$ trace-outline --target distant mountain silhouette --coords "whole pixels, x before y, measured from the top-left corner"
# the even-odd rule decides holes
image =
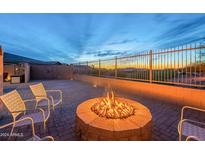
[[[42,61],[38,60],[25,57],[9,53],[6,53],[5,51],[4,56],[4,63],[11,63],[15,64],[22,63],[39,64],[62,64],[59,62],[51,61],[45,62],[47,61]]]

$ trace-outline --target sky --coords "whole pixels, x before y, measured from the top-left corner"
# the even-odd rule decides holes
[[[81,61],[104,59],[117,56],[121,57],[122,56],[134,54],[152,49],[162,49],[197,41],[205,39],[205,14],[123,14],[74,14],[68,13],[66,14],[0,14],[0,44],[3,48],[4,52],[6,52],[44,61],[59,61],[63,63],[73,63]]]

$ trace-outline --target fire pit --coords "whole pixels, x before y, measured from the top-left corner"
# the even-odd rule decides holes
[[[80,135],[82,140],[151,140],[151,131],[152,117],[150,112],[148,108],[137,102],[132,100],[118,97],[114,96],[113,92],[110,93],[107,93],[107,97],[96,98],[88,100],[82,103],[77,107],[76,116],[76,125],[77,131]]]

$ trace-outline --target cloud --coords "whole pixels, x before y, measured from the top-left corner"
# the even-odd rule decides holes
[[[125,55],[129,53],[129,51],[120,50],[122,51],[118,50],[97,50],[95,51],[89,51],[84,54],[88,55],[93,56],[97,58],[98,56],[98,58],[103,57],[110,57],[117,56],[121,56]]]
[[[116,41],[106,44],[109,45],[115,45],[124,44],[132,42],[137,42],[137,39],[123,39],[125,40]]]
[[[0,43],[6,51],[31,58],[35,58],[41,60],[58,60],[62,62],[69,63],[85,58],[88,60],[91,59],[98,59],[101,57],[123,56],[129,54],[135,54],[141,51],[152,48],[166,48],[177,45],[199,40],[204,38],[205,30],[205,14],[123,14],[94,14],[96,13],[86,14],[83,13],[79,14],[0,14]]]
[[[119,51],[115,52],[117,51],[109,50],[105,50],[103,51],[98,51],[100,52],[94,55],[97,57],[101,57],[114,56],[121,56],[126,54],[126,52],[122,52],[121,50],[121,52]]]
[[[203,16],[201,17],[187,22],[182,22],[179,24],[175,23],[175,21],[174,20],[171,24],[170,22],[170,29],[168,26],[168,30],[167,30],[159,35],[154,39],[156,43],[157,45],[158,43],[158,47],[169,47],[172,45],[180,45],[193,42],[196,41],[198,41],[204,38],[205,36],[205,16]]]

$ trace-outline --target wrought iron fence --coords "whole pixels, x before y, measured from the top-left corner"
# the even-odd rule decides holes
[[[134,55],[125,57],[116,57],[112,59],[94,61],[90,61],[76,64],[74,64],[75,72],[80,74],[84,74],[97,76],[102,77],[109,77],[134,80],[149,82],[170,84],[179,85],[197,87],[205,87],[205,45],[201,43],[195,43],[191,44],[180,46],[173,48],[164,49],[149,51]]]

